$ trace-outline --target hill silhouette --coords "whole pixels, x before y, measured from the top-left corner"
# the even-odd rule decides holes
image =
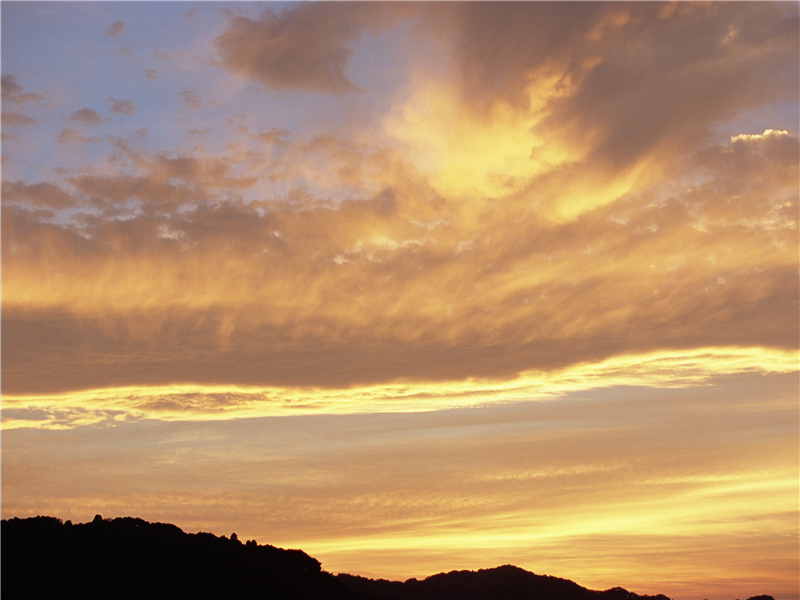
[[[614,588],[604,591],[595,591],[587,589],[570,580],[544,575],[538,575],[511,565],[506,565],[497,568],[474,571],[454,571],[431,576],[421,581],[410,579],[403,583],[380,580],[376,581],[350,575],[338,575],[338,579],[355,593],[355,598],[361,600],[572,600],[670,600],[666,595],[651,596],[634,594],[622,588]]]
[[[476,571],[453,571],[432,576],[422,580],[410,579],[404,582],[377,580],[346,574],[333,575],[322,570],[320,562],[299,550],[286,550],[250,541],[243,543],[233,533],[230,538],[207,533],[187,534],[173,524],[152,523],[133,517],[103,519],[98,514],[92,522],[76,525],[53,517],[14,518],[2,521],[0,532],[2,567],[0,590],[3,600],[30,599],[167,599],[190,598],[194,599],[355,600],[670,600],[665,596],[638,595],[621,588],[598,591],[588,590],[569,580],[532,573],[511,565]],[[747,600],[775,600],[770,596],[758,596]]]
[[[73,524],[50,517],[3,520],[1,525],[2,575],[0,582],[0,594],[4,600],[23,599],[170,599],[190,598],[195,599],[350,599],[353,595],[330,574],[322,571],[319,561],[298,550],[285,550],[257,544],[253,541],[243,544],[233,535],[229,538],[206,533],[187,534],[175,525],[149,522],[130,517],[107,520],[97,516],[91,523]]]

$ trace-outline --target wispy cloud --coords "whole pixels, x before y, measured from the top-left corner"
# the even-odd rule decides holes
[[[796,347],[797,138],[773,131],[701,148],[683,171],[693,184],[660,183],[623,196],[614,204],[567,223],[553,223],[537,214],[526,193],[501,201],[452,201],[437,195],[393,154],[365,154],[334,143],[289,147],[286,162],[275,163],[275,175],[295,176],[308,158],[319,157],[340,170],[326,173],[331,185],[362,186],[360,175],[371,171],[387,185],[382,192],[356,200],[334,203],[320,199],[243,203],[234,197],[259,185],[257,156],[240,164],[225,158],[130,154],[131,172],[80,174],[59,185],[37,184],[14,183],[3,214],[3,242],[15,258],[3,271],[6,340],[4,388],[10,390],[29,380],[28,370],[41,368],[22,356],[37,327],[80,329],[87,356],[75,356],[76,363],[103,354],[111,382],[118,367],[150,384],[199,377],[205,382],[295,383],[305,378],[321,386],[399,378],[446,379],[470,376],[511,376],[531,368],[553,368],[635,352],[735,344],[787,348]],[[52,225],[25,211],[25,201],[86,207],[74,223]],[[157,339],[164,363],[177,360],[167,371],[152,371],[148,346]],[[90,369],[68,386],[96,387],[103,373]],[[58,346],[42,340],[35,353],[42,359],[62,353]],[[65,286],[45,273],[55,267],[71,284]],[[36,306],[38,325],[20,316]],[[122,206],[134,211],[124,220],[113,217]],[[192,362],[180,357],[179,348],[191,348]],[[550,189],[548,175],[542,176],[540,194]],[[374,368],[361,368],[369,355]]]

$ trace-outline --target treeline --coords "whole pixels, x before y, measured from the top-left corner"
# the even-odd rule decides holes
[[[286,550],[250,541],[243,543],[233,533],[230,538],[207,533],[187,534],[175,525],[149,522],[135,518],[102,519],[98,514],[92,522],[77,525],[51,517],[3,520],[0,529],[1,558],[0,591],[3,600],[36,599],[128,600],[141,599],[332,600],[670,600],[665,596],[641,596],[619,588],[602,591],[588,590],[569,580],[535,574],[510,565],[486,570],[443,573],[421,580],[411,579],[401,583],[342,574],[335,576],[322,570],[320,562],[299,550]],[[769,596],[758,596],[747,600],[774,600]]]
[[[2,572],[0,580],[0,594],[4,600],[25,599],[63,599],[70,598],[115,600],[176,599],[335,599],[349,600],[353,595],[330,574],[323,571],[318,561],[299,550],[284,550],[251,542],[243,543],[234,537],[219,537],[209,533],[186,534],[175,525],[149,522],[135,518],[102,519],[98,515],[92,522],[83,524],[62,523],[59,519],[48,517],[3,520],[1,527]]]

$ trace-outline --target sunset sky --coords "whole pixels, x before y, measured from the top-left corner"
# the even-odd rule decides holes
[[[702,3],[422,3],[3,2],[2,26],[2,517],[50,515],[75,521],[130,516],[307,551],[326,571],[402,580],[446,571],[512,564],[600,590],[614,586],[686,600],[729,600],[767,593],[780,600],[800,599],[800,547],[798,143],[800,3]]]

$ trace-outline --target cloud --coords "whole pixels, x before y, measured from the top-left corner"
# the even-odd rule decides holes
[[[286,143],[284,138],[290,134],[287,130],[283,129],[272,128],[272,129],[261,130],[258,136],[260,140],[265,143],[276,144],[282,144]]]
[[[359,88],[350,80],[346,73],[353,51],[348,47],[358,40],[364,31],[388,25],[399,10],[379,4],[359,5],[296,5],[277,12],[267,8],[258,20],[245,17],[232,17],[227,28],[214,42],[222,66],[236,74],[259,82],[269,90],[297,90],[327,93],[342,93],[355,91]]]
[[[573,123],[569,133],[580,140],[582,131],[599,138],[588,158],[605,164],[614,169],[625,169],[646,157],[655,161],[655,153],[680,152],[708,134],[708,124],[729,118],[738,112],[766,102],[779,102],[796,98],[797,75],[793,66],[793,36],[781,35],[747,44],[744,32],[740,42],[723,44],[728,28],[733,25],[743,32],[749,28],[752,7],[728,5],[722,11],[701,9],[690,18],[659,18],[650,10],[631,10],[627,27],[636,28],[637,34],[623,36],[628,50],[612,46],[598,64],[588,69],[575,93],[554,111],[546,124],[556,131],[564,123]],[[780,22],[797,18],[787,6],[774,5],[771,10],[759,12],[758,23],[772,22],[780,32]],[[645,49],[650,53],[631,51],[631,47]],[[659,57],[655,64],[650,57],[654,54]]]
[[[631,354],[730,345],[787,349],[797,346],[797,138],[790,124],[775,122],[771,131],[739,131],[717,140],[711,130],[731,116],[772,101],[758,92],[796,58],[783,34],[770,37],[748,23],[749,7],[690,5],[670,13],[659,6],[603,3],[577,15],[565,4],[505,3],[490,15],[479,5],[417,5],[386,9],[322,3],[265,13],[260,21],[231,21],[227,32],[253,44],[248,27],[269,41],[280,26],[330,32],[325,44],[345,49],[378,26],[383,9],[393,19],[430,10],[431,42],[454,52],[430,71],[416,64],[378,121],[383,130],[303,134],[235,114],[216,117],[228,136],[222,150],[211,152],[194,139],[192,151],[152,152],[131,135],[108,138],[112,154],[46,183],[52,198],[68,198],[81,208],[58,220],[33,211],[42,201],[35,181],[13,181],[17,201],[4,208],[2,250],[15,256],[3,271],[3,335],[12,340],[4,354],[4,386],[34,385],[82,389],[119,382],[157,384],[181,381],[334,387],[402,380],[451,381],[466,377],[499,378]],[[73,339],[81,350],[61,375],[36,379],[31,370],[55,373],[51,363],[70,359],[61,342]],[[559,33],[551,43],[526,39],[518,23],[527,21],[548,40],[547,22]],[[767,5],[761,18],[779,33],[786,6]],[[681,120],[681,104],[698,102],[703,89],[716,107],[699,106]],[[467,61],[483,52],[498,69],[468,68]],[[290,84],[331,90],[315,73]],[[717,77],[731,93],[719,112]],[[184,88],[183,100],[200,106],[200,92]],[[507,23],[509,46],[489,32]],[[66,128],[58,141],[78,140],[78,134]],[[83,121],[95,122],[101,115],[84,108]],[[469,88],[483,86],[485,97],[468,95]],[[646,122],[650,119],[677,122],[672,128]],[[224,33],[217,45],[235,44]],[[668,94],[667,85],[689,95]],[[643,51],[629,56],[626,44]]]
[[[249,190],[259,180],[231,171],[227,160],[164,155],[140,156],[135,174],[80,174],[69,178],[73,195],[104,209],[139,207],[124,221],[100,214],[85,214],[79,224],[55,226],[20,211],[3,214],[3,252],[13,247],[15,260],[4,268],[4,337],[4,387],[25,385],[95,387],[120,381],[156,384],[172,381],[237,382],[252,384],[342,386],[397,380],[455,380],[465,377],[511,377],[531,369],[553,369],[621,354],[730,345],[794,348],[797,344],[797,164],[790,149],[798,140],[787,134],[768,134],[711,147],[685,159],[684,176],[705,178],[694,187],[656,185],[560,225],[542,218],[524,204],[524,195],[500,204],[453,203],[413,184],[391,159],[360,153],[329,138],[289,147],[287,162],[321,151],[329,166],[352,161],[379,174],[388,188],[361,199],[332,202],[309,197],[304,204],[277,199],[250,204],[234,201],[231,190]],[[59,379],[31,378],[28,372],[66,355],[57,341],[69,332],[82,352]],[[351,169],[332,170],[342,182],[353,184]],[[46,276],[55,268],[70,284]],[[770,151],[771,144],[787,139],[792,143]],[[765,168],[759,180],[749,175]],[[739,190],[734,202],[728,189]]]
[[[11,182],[7,181],[2,181],[2,193],[3,201],[9,203],[29,202],[35,206],[42,206],[52,208],[64,208],[76,205],[75,199],[60,187],[51,183],[26,184],[20,181]]]
[[[89,108],[83,108],[72,113],[69,118],[70,121],[89,127],[94,127],[98,125],[109,121],[109,120],[101,116],[95,111]]]
[[[108,173],[101,170],[90,170],[66,178],[65,183],[76,190],[78,196],[91,203],[99,210],[110,210],[114,212],[123,206],[134,206],[146,211],[166,211],[182,205],[211,202],[229,199],[239,190],[248,188],[255,182],[255,178],[234,173],[227,162],[211,157],[171,156],[160,154],[150,156],[137,154],[123,139],[114,142],[119,154]],[[100,141],[97,137],[86,138],[71,129],[64,129],[58,137],[59,143]],[[130,134],[137,142],[146,139],[147,130],[142,128]]]
[[[29,126],[38,122],[37,119],[22,114],[3,111],[2,114],[2,123],[3,127],[8,127]]]
[[[22,87],[16,81],[15,75],[2,75],[2,100],[5,102],[10,102],[14,104],[20,104],[30,102],[41,102],[45,100],[43,95],[36,93],[22,93]]]
[[[506,3],[501,6],[465,2],[446,7],[437,23],[449,35],[454,36],[454,75],[460,87],[463,100],[483,110],[488,110],[497,99],[501,99],[516,107],[524,107],[529,101],[528,87],[544,67],[557,66],[565,71],[569,69],[580,69],[588,51],[588,33],[602,24],[619,20],[619,9],[612,4],[596,3],[581,5],[569,3]]]
[[[512,379],[470,379],[418,382],[413,385],[392,382],[336,389],[309,388],[307,384],[284,387],[249,385],[188,385],[112,387],[74,392],[22,396],[6,395],[3,428],[32,427],[62,429],[121,420],[158,419],[164,421],[223,421],[253,417],[385,413],[399,414],[447,410],[472,407],[548,401],[591,390],[631,387],[658,389],[691,388],[719,378],[752,374],[788,374],[797,371],[796,355],[792,351],[752,348],[720,347],[620,356],[592,364],[579,364],[549,371],[530,371]]]
[[[114,57],[113,73],[54,70],[48,100],[68,94],[73,103],[54,112],[26,95],[27,71],[4,81],[4,108],[38,120],[4,140],[1,228],[3,511],[20,516],[48,513],[75,520],[144,510],[143,518],[309,550],[331,570],[370,569],[375,576],[419,577],[433,570],[511,563],[557,572],[603,588],[621,583],[646,590],[659,577],[680,597],[739,596],[730,572],[780,579],[784,597],[796,593],[796,538],[780,536],[796,524],[798,396],[800,207],[797,105],[797,5],[782,3],[306,3],[234,7],[226,16],[199,3],[193,17],[151,32],[168,53],[136,46],[160,71]],[[743,547],[770,549],[757,566]],[[86,25],[100,40],[112,19]],[[73,109],[92,106],[85,119],[68,120]]]
[[[659,171],[674,158],[709,140],[712,127],[756,106],[797,100],[798,74],[796,54],[797,8],[789,5],[690,5],[680,10],[666,11],[658,4],[507,3],[498,7],[477,3],[448,4],[436,8],[428,26],[449,41],[453,56],[448,70],[419,68],[411,95],[396,104],[386,123],[386,132],[406,146],[406,157],[430,176],[435,189],[446,195],[503,197],[529,187],[531,198],[550,219],[565,220],[617,199],[637,182],[660,176]],[[543,172],[549,172],[554,187],[564,188],[559,198],[534,198]]]
[[[64,128],[58,135],[56,138],[57,143],[61,144],[76,143],[85,143],[90,142],[94,143],[101,142],[101,138],[94,136],[87,137],[71,128]]]
[[[201,98],[198,93],[194,90],[187,90],[179,92],[179,96],[182,104],[186,107],[195,110],[203,108],[203,103]]]
[[[126,115],[130,115],[134,113],[136,109],[132,101],[123,99],[118,99],[111,97],[106,101],[112,105],[110,111],[115,114]]]
[[[132,46],[127,45],[111,51],[111,53],[117,56],[129,58],[133,58],[134,55]]]
[[[117,38],[121,35],[125,24],[121,21],[114,21],[108,28],[105,34],[106,37]]]
[[[159,75],[157,70],[152,68],[147,68],[143,70],[143,71],[145,78],[149,80],[153,80],[157,78],[158,78]]]
[[[13,75],[2,75],[2,98],[5,99],[17,95],[22,91],[22,87],[17,83]]]

